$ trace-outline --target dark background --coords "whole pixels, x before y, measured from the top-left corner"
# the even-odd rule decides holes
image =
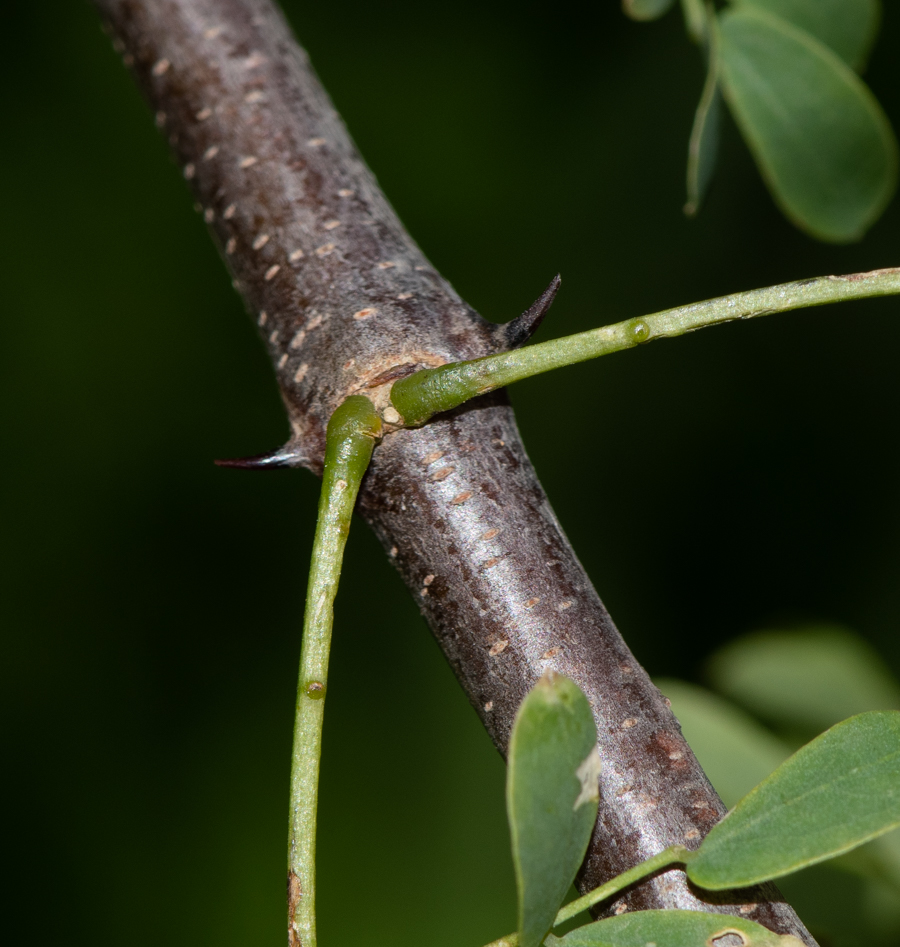
[[[275,385],[258,340],[150,115],[87,3],[53,1],[4,8],[0,367],[2,435],[2,677],[6,906],[2,926],[8,944],[241,946],[283,943],[287,776],[300,621],[318,484],[307,472],[251,474],[214,468],[212,458],[253,454],[279,445],[288,432]],[[819,274],[900,264],[900,202],[855,246],[815,244],[780,217],[730,124],[708,202],[694,222],[681,215],[687,137],[703,77],[699,52],[686,41],[678,12],[647,26],[625,20],[615,3],[352,3],[286,4],[291,20],[382,186],[427,254],[472,305],[497,322],[519,313],[559,269],[565,280],[541,340],[714,295]],[[651,673],[700,680],[702,659],[725,640],[766,625],[825,620],[858,629],[900,668],[900,443],[898,439],[900,301],[885,299],[734,324],[527,381],[512,391],[525,440],[563,523],[624,635]],[[324,763],[319,875],[323,944],[476,947],[514,927],[514,892],[503,808],[503,767],[410,600],[365,526],[355,528],[339,598]],[[890,3],[866,80],[900,127],[900,10]]]

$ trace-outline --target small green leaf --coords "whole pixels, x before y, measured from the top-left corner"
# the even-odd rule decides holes
[[[801,30],[746,3],[719,16],[724,95],[776,202],[792,222],[819,239],[842,243],[859,239],[884,209],[895,189],[897,173],[897,144],[887,118],[867,87],[831,50]]]
[[[657,685],[670,702],[672,711],[678,719],[684,735],[713,785],[727,806],[732,806],[765,778],[790,755],[791,749],[738,707],[702,688],[675,680],[658,680]]]
[[[849,850],[900,825],[900,711],[863,713],[831,728],[792,756],[747,796],[711,830],[687,865],[688,878],[702,887],[715,890],[749,886],[782,876]]]
[[[507,780],[507,804],[519,901],[519,947],[538,947],[546,935],[583,859],[597,815],[599,762],[596,729],[588,701],[571,679],[548,672],[528,695],[518,711],[510,743]]]
[[[624,13],[631,18],[638,21],[648,21],[658,18],[668,11],[674,5],[674,0],[621,0]]]
[[[720,938],[726,943],[740,942],[745,947],[803,947],[801,940],[789,935],[778,935],[751,921],[738,917],[694,911],[672,909],[638,911],[604,919],[574,930],[553,943],[565,947],[646,947],[657,944],[661,947],[704,947],[715,944]],[[737,935],[727,939],[728,934]]]
[[[730,0],[736,6],[754,6],[788,22],[809,34],[832,50],[849,66],[859,71],[865,63],[877,33],[881,14],[879,0]]]
[[[790,631],[763,631],[746,636],[720,649],[709,662],[708,673],[713,686],[727,696],[768,721],[815,734],[852,715],[871,710],[900,709],[900,687],[876,652],[862,639],[842,627],[823,626]]]
[[[707,50],[708,69],[707,76],[697,109],[689,143],[687,174],[687,201],[683,211],[690,217],[696,214],[712,177],[718,150],[722,99],[719,76],[721,68],[718,33],[714,16],[709,16]]]

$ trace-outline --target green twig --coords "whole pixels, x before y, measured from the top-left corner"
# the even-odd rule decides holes
[[[610,881],[562,907],[554,920],[553,927],[558,926],[598,903],[615,895],[636,882],[662,869],[678,864],[684,864],[690,859],[692,852],[683,846],[676,845],[670,847],[610,880]],[[518,934],[509,934],[485,946],[488,947],[518,947]]]
[[[420,425],[436,414],[456,407],[472,398],[512,383],[553,369],[626,349],[657,338],[672,337],[714,324],[854,299],[900,293],[900,267],[844,276],[819,277],[733,295],[672,309],[505,353],[420,371],[395,383],[390,400],[408,427]]]
[[[560,909],[554,922],[554,928],[598,903],[618,893],[634,883],[662,869],[675,864],[686,864],[692,853],[682,845],[671,846],[655,856],[622,873],[605,884],[591,891]]]
[[[371,458],[376,438],[381,434],[381,420],[368,398],[354,395],[343,402],[330,419],[327,430],[325,461],[304,617],[303,634],[291,770],[289,857],[289,944],[293,947],[316,947],[315,908],[315,839],[319,768],[333,608],[350,521],[360,483]]]

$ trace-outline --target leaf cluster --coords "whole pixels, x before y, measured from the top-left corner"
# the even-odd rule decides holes
[[[736,890],[775,879],[850,851],[900,825],[900,710],[867,711],[836,724],[785,760],[734,806],[693,851],[680,846],[668,849],[560,910],[561,899],[573,880],[589,841],[597,806],[596,732],[587,700],[572,680],[548,673],[529,694],[518,712],[510,748],[507,799],[519,899],[519,931],[495,943],[515,947],[644,947],[649,943],[663,943],[672,947],[699,947],[730,935],[746,947],[796,947],[795,937],[777,935],[746,919],[678,910],[637,912],[596,921],[558,938],[550,934],[552,928],[592,905],[614,896],[636,881],[666,867],[682,866],[693,885],[711,891]]]
[[[898,146],[889,122],[877,100],[860,77],[876,37],[880,16],[879,0],[732,0],[720,11],[704,0],[681,0],[688,33],[703,48],[708,71],[689,142],[686,213],[696,213],[711,180],[715,164],[723,102],[727,104],[776,203],[791,221],[817,239],[840,243],[859,239],[881,214],[897,188]],[[673,4],[673,0],[623,0],[624,11],[636,20],[649,20],[664,14]]]

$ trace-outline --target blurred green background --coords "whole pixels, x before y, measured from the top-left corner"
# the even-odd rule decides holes
[[[3,191],[0,369],[2,431],[2,703],[9,944],[61,938],[73,946],[283,944],[287,774],[300,619],[318,484],[307,472],[256,474],[216,469],[211,459],[256,453],[282,443],[287,425],[261,346],[146,107],[86,3],[57,0],[5,8]],[[900,201],[856,246],[817,245],[778,215],[733,127],[726,126],[719,170],[697,220],[683,217],[685,148],[704,70],[676,12],[649,26],[628,22],[614,3],[285,3],[294,26],[385,191],[430,258],[475,308],[498,322],[521,312],[560,270],[565,284],[540,339],[707,297],[796,278],[900,264]],[[700,681],[703,660],[722,643],[761,626],[826,620],[855,628],[900,670],[900,441],[898,435],[900,301],[887,299],[758,320],[662,343],[524,383],[512,392],[526,443],[562,521],[625,637],[652,674]],[[352,537],[338,608],[324,760],[320,871],[323,944],[476,946],[514,927],[513,885],[503,809],[503,767],[406,593],[362,523]],[[900,9],[889,3],[866,79],[900,128]]]

